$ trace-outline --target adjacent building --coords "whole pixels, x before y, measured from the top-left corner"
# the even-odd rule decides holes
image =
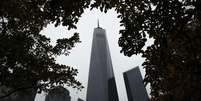
[[[119,101],[118,96],[115,79],[113,71],[113,68],[110,53],[107,39],[106,35],[106,31],[103,28],[99,27],[99,23],[98,26],[98,27],[94,29],[92,47],[91,52],[91,56],[89,74],[88,80],[87,97],[87,101]]]
[[[61,86],[60,86],[53,88],[48,94],[45,98],[45,101],[71,101],[71,99],[69,91],[63,87]]]
[[[149,101],[148,95],[145,86],[144,88],[143,79],[141,75],[141,73],[139,67],[136,67],[128,71],[123,73],[125,83],[126,87],[127,94],[128,98],[128,101]]]
[[[78,97],[77,101],[85,101],[83,99],[79,98]]]

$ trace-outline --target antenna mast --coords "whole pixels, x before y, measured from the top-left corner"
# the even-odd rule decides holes
[[[98,28],[100,28],[99,23],[99,18],[97,22],[98,22],[97,25],[98,23]]]

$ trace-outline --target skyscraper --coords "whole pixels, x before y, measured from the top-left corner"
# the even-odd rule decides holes
[[[92,47],[91,52],[91,56],[90,65],[88,82],[87,95],[87,101],[118,101],[118,96],[115,79],[114,76],[111,58],[108,44],[105,30],[103,28],[99,27],[99,23],[98,22],[98,27],[94,29]]]
[[[128,98],[128,101],[149,101],[147,92],[144,86],[143,81],[139,67],[136,67],[128,71],[123,73],[125,83],[126,87],[127,94]]]

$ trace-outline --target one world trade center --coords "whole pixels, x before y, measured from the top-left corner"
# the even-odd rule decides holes
[[[87,101],[119,101],[118,96],[117,90],[113,69],[110,53],[107,39],[105,30],[103,28],[99,27],[99,23],[98,22],[98,27],[94,29],[92,46],[91,53],[91,57],[90,64],[88,81],[87,96]]]

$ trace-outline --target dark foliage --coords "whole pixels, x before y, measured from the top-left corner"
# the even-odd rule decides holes
[[[55,23],[55,27],[61,24],[70,28],[75,28],[78,21],[85,8],[91,5],[91,9],[97,8],[105,12],[109,9],[114,8],[118,13],[121,20],[121,26],[125,27],[120,31],[119,46],[122,47],[121,52],[127,56],[131,56],[135,54],[142,54],[146,59],[143,65],[146,71],[145,79],[144,81],[151,84],[151,100],[156,101],[200,101],[201,81],[201,40],[201,1],[199,0],[96,0],[90,5],[90,1],[90,0],[12,0],[2,0],[0,6],[0,70],[0,84],[12,87],[20,87],[26,85],[42,85],[38,88],[42,90],[46,90],[54,84],[62,84],[66,83],[79,88],[83,86],[74,78],[78,71],[68,66],[55,63],[55,56],[65,54],[69,54],[69,49],[73,48],[75,43],[79,42],[79,38],[77,33],[72,37],[68,39],[59,39],[56,46],[52,46],[49,44],[50,40],[44,36],[39,34],[43,27],[50,23]],[[141,49],[143,48],[148,37],[152,38],[155,40],[153,45],[149,46],[146,50]]]
[[[126,28],[120,31],[121,36],[119,39],[119,44],[122,48],[121,52],[128,56],[132,56],[134,54],[142,54],[146,59],[143,65],[146,71],[145,79],[145,83],[151,83],[151,92],[152,100],[157,101],[201,101],[200,93],[201,95],[201,53],[200,55],[201,47],[201,2],[198,0],[122,0],[117,6],[117,10],[119,13],[119,18],[121,18],[121,25]],[[142,49],[144,46],[147,39],[146,34],[151,38],[155,39],[154,44],[150,46],[144,51]]]
[[[66,26],[69,30],[77,27],[75,25],[78,21],[85,8],[87,8],[90,2],[89,0],[1,0],[0,7],[0,86],[5,86],[11,89],[11,93],[15,89],[28,88],[32,87],[34,88],[38,88],[41,90],[46,91],[51,88],[55,85],[61,85],[66,84],[74,87],[79,89],[83,88],[80,82],[75,79],[76,74],[77,75],[78,71],[69,66],[59,64],[55,62],[55,57],[59,55],[68,55],[70,49],[74,47],[76,43],[80,42],[78,33],[76,33],[70,38],[65,38],[57,40],[56,46],[50,45],[50,39],[38,33],[48,24],[53,23],[57,26],[60,25]]]

